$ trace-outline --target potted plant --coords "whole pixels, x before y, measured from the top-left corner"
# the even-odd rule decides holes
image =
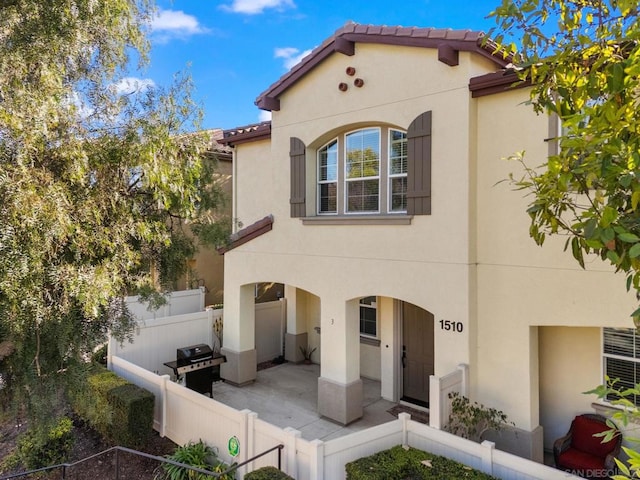
[[[311,364],[312,362],[311,358],[312,354],[316,351],[317,348],[312,348],[308,347],[300,346],[300,350],[304,358],[303,363],[306,364]]]

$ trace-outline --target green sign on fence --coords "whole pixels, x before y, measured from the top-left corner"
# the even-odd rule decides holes
[[[239,441],[237,437],[234,436],[229,439],[228,444],[228,450],[229,454],[233,457],[235,457],[239,454],[240,448],[240,446]]]

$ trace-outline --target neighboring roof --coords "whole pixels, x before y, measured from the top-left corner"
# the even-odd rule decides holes
[[[208,135],[210,140],[210,149],[215,153],[232,155],[233,151],[231,147],[225,144],[222,141],[224,134],[224,130],[217,128],[213,129],[205,130],[201,133],[204,133]]]
[[[230,160],[234,150],[228,145],[221,143],[223,136],[223,130],[218,128],[211,129],[181,134],[178,138],[188,139],[195,136],[204,136],[208,137],[208,147],[207,145],[208,152],[213,153],[220,159],[225,160]]]
[[[523,80],[517,75],[516,71],[511,68],[471,78],[468,86],[473,98],[504,92],[510,89],[527,87],[531,85],[530,79]]]
[[[222,131],[222,138],[218,139],[218,142],[225,145],[229,148],[234,145],[250,141],[253,141],[270,138],[271,132],[271,122],[269,121],[264,122]]]
[[[219,254],[223,254],[247,242],[272,230],[273,220],[273,215],[269,215],[243,229],[242,229],[231,235],[229,245],[217,249]]]
[[[451,66],[457,65],[458,51],[472,51],[492,60],[500,68],[507,66],[511,60],[495,53],[496,45],[480,31],[406,27],[398,26],[394,27],[367,25],[348,23],[337,31],[259,96],[255,102],[258,107],[265,110],[279,110],[280,104],[278,97],[328,57],[337,52],[350,56],[355,54],[355,43],[371,43],[409,46],[438,49],[438,59]]]

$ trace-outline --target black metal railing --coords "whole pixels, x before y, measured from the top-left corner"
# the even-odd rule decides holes
[[[121,452],[143,457],[163,463],[170,464],[177,466],[216,478],[235,472],[238,469],[273,451],[278,450],[278,469],[281,470],[281,461],[283,444],[279,444],[239,464],[235,464],[231,466],[226,470],[222,472],[213,472],[203,469],[174,461],[164,457],[157,456],[120,446],[116,446],[72,463],[59,464],[38,469],[22,472],[0,477],[0,480],[6,480],[23,477],[43,472],[59,469],[62,474],[62,479],[66,479],[67,471],[72,468],[83,463],[108,454],[115,452],[115,480],[119,480],[120,471],[119,454]]]

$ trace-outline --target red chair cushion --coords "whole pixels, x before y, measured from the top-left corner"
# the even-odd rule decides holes
[[[584,470],[597,471],[604,470],[604,458],[598,457],[588,453],[583,452],[574,448],[570,448],[559,455],[558,461],[559,465],[558,466],[567,470],[578,471],[586,471]]]
[[[616,440],[614,439],[602,444],[603,437],[599,436],[593,437],[596,434],[609,430],[608,426],[597,421],[581,416],[574,418],[572,433],[571,447],[588,454],[604,459],[608,454],[612,452],[616,445]]]

